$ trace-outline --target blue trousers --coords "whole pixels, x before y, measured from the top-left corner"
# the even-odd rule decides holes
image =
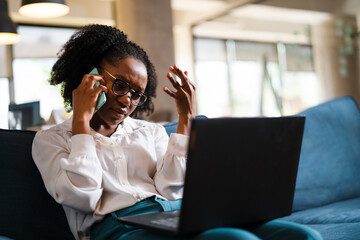
[[[319,233],[312,229],[300,224],[284,221],[274,220],[245,229],[225,227],[212,229],[208,230],[196,235],[187,237],[171,237],[159,234],[153,232],[122,224],[116,220],[119,217],[137,215],[148,213],[152,213],[180,209],[181,205],[181,201],[165,201],[154,197],[142,201],[130,207],[116,211],[110,214],[107,214],[102,221],[96,223],[91,227],[90,239],[99,240],[139,240],[143,239],[150,240],[219,240],[260,240],[258,239],[270,240],[323,240]]]

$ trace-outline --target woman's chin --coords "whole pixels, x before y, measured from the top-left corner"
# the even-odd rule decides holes
[[[103,125],[112,126],[120,124],[126,117],[126,115],[117,113],[115,113],[112,111],[104,111],[106,112],[99,111],[102,109],[98,109],[100,110],[94,114],[93,119],[99,125]]]

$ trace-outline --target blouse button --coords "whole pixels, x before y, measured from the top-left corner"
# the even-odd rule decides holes
[[[136,193],[135,197],[138,199],[140,199],[140,194],[138,193]]]

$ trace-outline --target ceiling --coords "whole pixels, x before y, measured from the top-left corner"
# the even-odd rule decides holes
[[[193,28],[193,35],[201,37],[206,37],[227,38],[260,41],[277,41],[301,43],[305,44],[309,42],[309,28],[313,25],[331,18],[335,15],[338,16],[354,16],[358,18],[360,11],[360,0],[171,0],[173,12],[173,22],[174,26],[181,25],[186,25]],[[44,25],[79,26],[91,23],[97,23],[111,25],[115,25],[115,0],[66,0],[71,9],[67,16],[53,19],[43,20],[35,20],[21,16],[17,11],[21,4],[21,0],[9,0],[10,15],[15,22]]]
[[[193,35],[202,37],[226,38],[256,41],[283,42],[306,44],[310,43],[310,27],[333,18],[334,16],[339,17],[348,16],[357,17],[360,12],[360,1],[356,0],[270,0],[182,0],[172,0],[172,4],[174,12],[174,24],[190,24],[193,28]]]
[[[18,23],[41,25],[59,26],[78,27],[88,24],[93,23],[103,24],[108,25],[114,26],[115,24],[114,0],[66,0],[66,2],[70,8],[70,12],[65,16],[56,18],[48,19],[36,19],[19,15],[18,10],[21,5],[21,0],[8,0],[9,9],[10,15],[13,20]]]

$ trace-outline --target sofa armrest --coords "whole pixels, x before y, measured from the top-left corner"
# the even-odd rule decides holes
[[[31,154],[32,142],[36,132],[32,131],[8,130],[0,130],[0,214],[0,235],[15,239],[74,239],[74,238],[69,228],[63,208],[50,196],[46,190],[39,172],[34,162]]]

